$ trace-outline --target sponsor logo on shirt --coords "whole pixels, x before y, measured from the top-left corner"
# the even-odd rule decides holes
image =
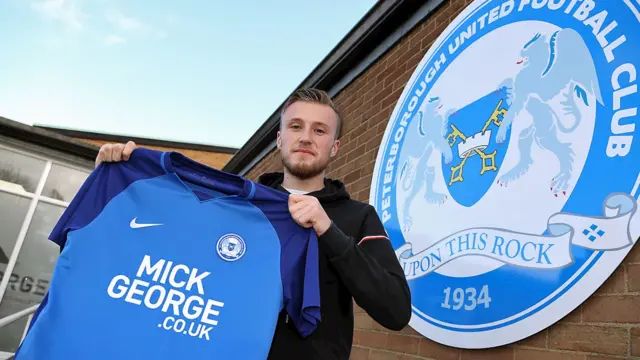
[[[114,276],[108,285],[107,292],[109,296],[115,299],[120,299],[134,305],[142,306],[155,311],[160,311],[168,314],[162,322],[157,324],[159,328],[185,335],[210,340],[210,332],[218,323],[218,318],[225,303],[215,300],[206,298],[203,281],[210,273],[165,259],[159,259],[154,262],[149,255],[145,255],[133,279],[126,275],[122,274]],[[191,291],[195,289],[196,295]]]

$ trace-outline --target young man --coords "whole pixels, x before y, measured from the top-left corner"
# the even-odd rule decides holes
[[[408,324],[411,314],[411,300],[408,285],[382,223],[371,205],[352,200],[341,181],[326,178],[326,169],[329,162],[338,152],[342,119],[328,95],[318,89],[303,89],[294,93],[286,102],[282,112],[280,130],[277,135],[277,145],[284,168],[283,172],[263,174],[257,182],[290,193],[289,209],[292,216],[300,225],[313,228],[318,235],[320,250],[319,268],[321,288],[321,324],[314,334],[304,340],[299,336],[285,314],[280,315],[269,359],[349,359],[354,328],[353,300],[381,325],[392,330],[400,330]],[[96,165],[103,161],[126,161],[136,146],[132,141],[125,144],[107,144],[102,147],[96,160]]]

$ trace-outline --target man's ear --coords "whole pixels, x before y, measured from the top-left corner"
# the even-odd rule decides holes
[[[335,157],[337,154],[339,149],[340,143],[340,141],[339,140],[335,140],[333,146],[332,146],[330,155],[331,157]]]
[[[280,131],[278,131],[277,134],[277,148],[280,149],[281,147],[281,138]]]

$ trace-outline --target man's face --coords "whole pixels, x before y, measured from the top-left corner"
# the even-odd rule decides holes
[[[309,102],[297,101],[288,107],[282,117],[281,129],[278,133],[277,141],[283,163],[286,169],[294,176],[301,179],[307,179],[321,174],[326,168],[330,159],[337,154],[339,143],[335,138],[338,125],[337,116],[331,107],[324,105]]]

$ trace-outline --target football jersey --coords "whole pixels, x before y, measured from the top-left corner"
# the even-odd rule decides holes
[[[314,232],[295,223],[289,212],[287,194],[199,163],[178,152],[163,152],[139,147],[126,162],[100,164],[89,176],[57,223],[49,237],[62,248],[54,270],[49,290],[34,316],[27,334],[16,355],[16,360],[101,359],[263,359],[267,358],[279,314],[283,308],[303,338],[313,332],[320,319],[317,237]]]

